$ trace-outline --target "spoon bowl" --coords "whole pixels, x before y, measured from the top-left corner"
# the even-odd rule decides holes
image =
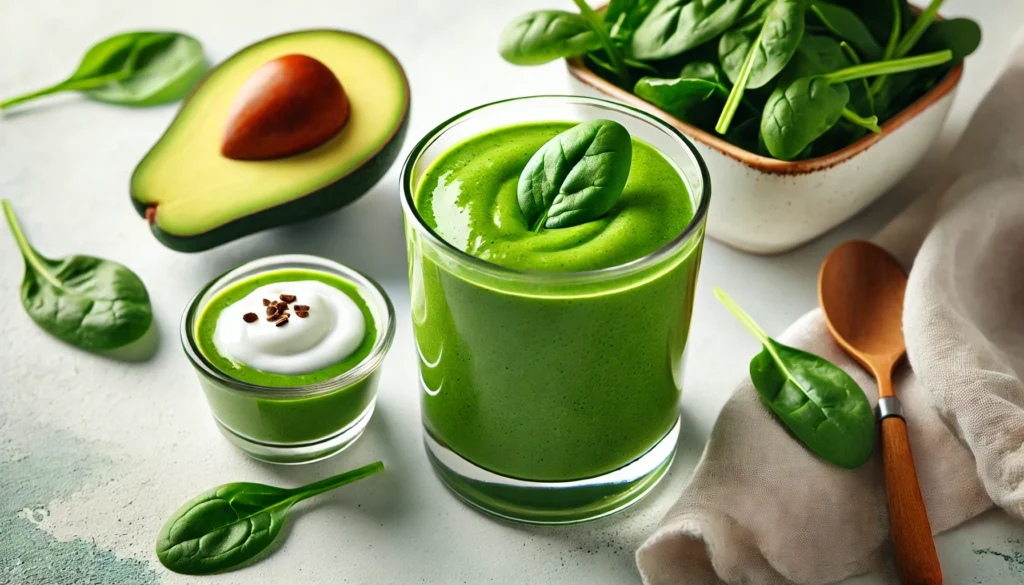
[[[877,376],[888,374],[906,352],[902,326],[903,301],[907,282],[907,274],[893,256],[878,246],[866,241],[851,241],[840,245],[830,253],[822,265],[819,277],[819,299],[830,331],[839,344],[864,367]]]

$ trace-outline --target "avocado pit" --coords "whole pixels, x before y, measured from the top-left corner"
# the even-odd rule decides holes
[[[260,67],[241,87],[229,112],[221,146],[221,155],[234,160],[269,160],[287,157],[311,150],[323,144],[338,134],[347,122],[350,114],[350,102],[339,80],[329,68],[317,59],[303,54],[289,54],[272,60]]]

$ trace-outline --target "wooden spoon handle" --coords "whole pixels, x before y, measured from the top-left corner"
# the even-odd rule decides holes
[[[891,534],[898,566],[905,585],[942,585],[942,575],[926,510],[920,489],[910,447],[906,424],[902,417],[891,416],[881,419],[885,484],[887,489]]]

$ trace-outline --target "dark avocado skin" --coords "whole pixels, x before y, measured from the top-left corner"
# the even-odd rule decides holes
[[[167,247],[180,252],[200,252],[260,231],[317,217],[342,208],[358,199],[372,188],[388,171],[396,159],[403,144],[408,124],[408,104],[406,113],[399,127],[381,150],[359,167],[337,181],[287,202],[250,215],[241,217],[202,234],[186,237],[179,236],[163,231],[154,221],[150,226],[155,237]],[[132,203],[140,215],[145,218],[149,205],[139,202],[132,196]]]
[[[161,230],[156,221],[149,222],[151,230],[157,240],[169,248],[181,252],[200,252],[260,231],[318,217],[342,208],[355,201],[365,194],[384,176],[395,161],[404,142],[411,104],[411,93],[408,80],[398,60],[385,48],[371,39],[363,37],[367,41],[378,45],[392,58],[402,76],[405,90],[405,106],[400,123],[377,152],[352,171],[317,189],[297,196],[286,202],[233,220],[204,233],[188,236],[180,236]],[[132,205],[142,217],[146,219],[152,205],[138,200],[134,188],[129,187]],[[188,103],[207,79],[217,73],[219,65],[211,69],[186,100],[182,107]],[[227,59],[225,63],[248,50],[276,37],[270,37],[247,47]],[[285,36],[306,32],[319,32],[312,30],[287,33],[277,36]],[[356,36],[363,36],[347,31],[331,31]],[[159,216],[159,204],[154,212]],[[139,171],[138,165],[132,175]]]

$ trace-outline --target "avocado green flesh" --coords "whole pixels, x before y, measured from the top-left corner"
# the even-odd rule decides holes
[[[293,33],[268,39],[240,51],[215,69],[190,97],[165,134],[140,163],[130,182],[134,205],[152,222],[154,232],[166,244],[177,249],[202,249],[245,234],[333,210],[363,194],[381,177],[398,153],[391,143],[401,141],[409,100],[408,85],[400,65],[383,47],[361,36],[331,29]],[[236,161],[220,155],[220,146],[229,110],[243,84],[260,66],[280,56],[297,53],[309,55],[323,62],[339,78],[351,103],[351,117],[338,135],[313,150],[290,157],[266,161]],[[303,201],[314,194],[321,199],[315,203]],[[285,213],[274,213],[282,206],[290,207]]]

